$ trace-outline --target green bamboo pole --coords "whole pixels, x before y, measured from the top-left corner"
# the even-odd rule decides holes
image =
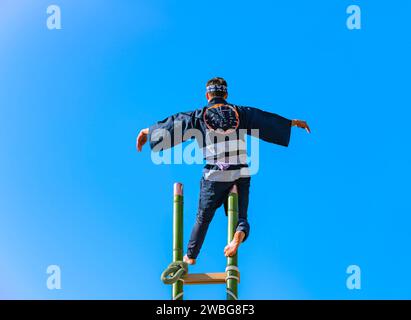
[[[183,185],[180,183],[175,183],[174,186],[173,216],[173,262],[179,261],[183,261]],[[183,281],[178,281],[172,285],[172,300],[183,300]]]
[[[227,257],[227,267],[226,271],[227,277],[226,284],[227,296],[227,300],[237,300],[238,294],[238,274],[239,276],[238,267],[238,253],[231,257]],[[238,222],[238,194],[237,187],[235,184],[229,194],[228,201],[228,243],[230,243],[233,239]]]

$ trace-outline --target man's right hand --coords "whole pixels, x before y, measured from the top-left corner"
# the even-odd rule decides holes
[[[147,141],[148,137],[149,129],[147,128],[143,129],[142,129],[138,135],[136,143],[136,147],[139,153],[140,151],[141,153],[142,148]]]

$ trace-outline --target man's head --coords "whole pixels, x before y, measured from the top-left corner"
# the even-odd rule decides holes
[[[209,80],[206,85],[206,97],[208,101],[216,97],[221,97],[219,98],[227,99],[228,95],[227,86],[227,81],[220,77],[216,77]]]

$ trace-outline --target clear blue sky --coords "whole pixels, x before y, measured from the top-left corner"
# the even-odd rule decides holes
[[[409,121],[411,117],[410,80],[411,69],[410,14],[411,4],[406,1],[324,0],[320,1],[163,1],[159,0],[87,1],[0,0],[0,298],[75,299],[91,298],[170,299],[170,289],[160,282],[160,274],[171,259],[171,233],[172,183],[179,180],[185,184],[185,244],[188,239],[196,211],[201,165],[178,165],[158,166],[152,163],[148,149],[139,155],[135,150],[135,138],[139,130],[171,114],[204,106],[204,81],[213,76],[224,76],[229,82],[230,102],[255,106],[287,117],[307,119],[312,127],[312,135],[294,129],[289,148],[261,143],[260,173],[252,179],[249,215],[251,227],[250,237],[241,249],[239,260],[242,277],[239,294],[241,299],[320,299],[411,298],[410,171],[411,159]],[[224,271],[225,259],[222,252],[226,238],[226,218],[221,209],[213,221],[194,272]],[[186,299],[225,299],[224,286],[186,287]],[[361,5],[363,29],[350,32],[346,26],[346,7],[351,4]],[[352,264],[360,265],[362,273],[362,290],[351,291],[346,288],[346,267]],[[61,5],[63,30],[46,29],[46,7],[51,4]],[[46,288],[46,267],[53,264],[60,265],[62,274],[62,289],[51,291]]]

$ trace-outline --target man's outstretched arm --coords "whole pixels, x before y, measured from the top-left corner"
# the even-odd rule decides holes
[[[244,123],[242,127],[248,130],[248,134],[252,135],[267,142],[277,144],[283,146],[288,146],[289,144],[291,133],[291,128],[294,126],[305,129],[310,133],[310,129],[306,121],[295,119],[296,120],[291,120],[274,113],[268,112],[257,108],[249,107],[238,107],[240,115],[240,123]]]
[[[142,129],[138,135],[136,143],[136,149],[140,152],[145,143],[148,141],[152,149],[156,147],[155,151],[159,151],[173,147],[178,144],[183,142],[183,137],[175,136],[175,131],[178,130],[183,136],[189,130],[198,127],[199,115],[198,115],[201,110],[194,110],[196,111],[184,112],[180,112],[166,118],[165,119],[154,124],[148,128]],[[168,135],[169,141],[162,143],[165,131]]]

